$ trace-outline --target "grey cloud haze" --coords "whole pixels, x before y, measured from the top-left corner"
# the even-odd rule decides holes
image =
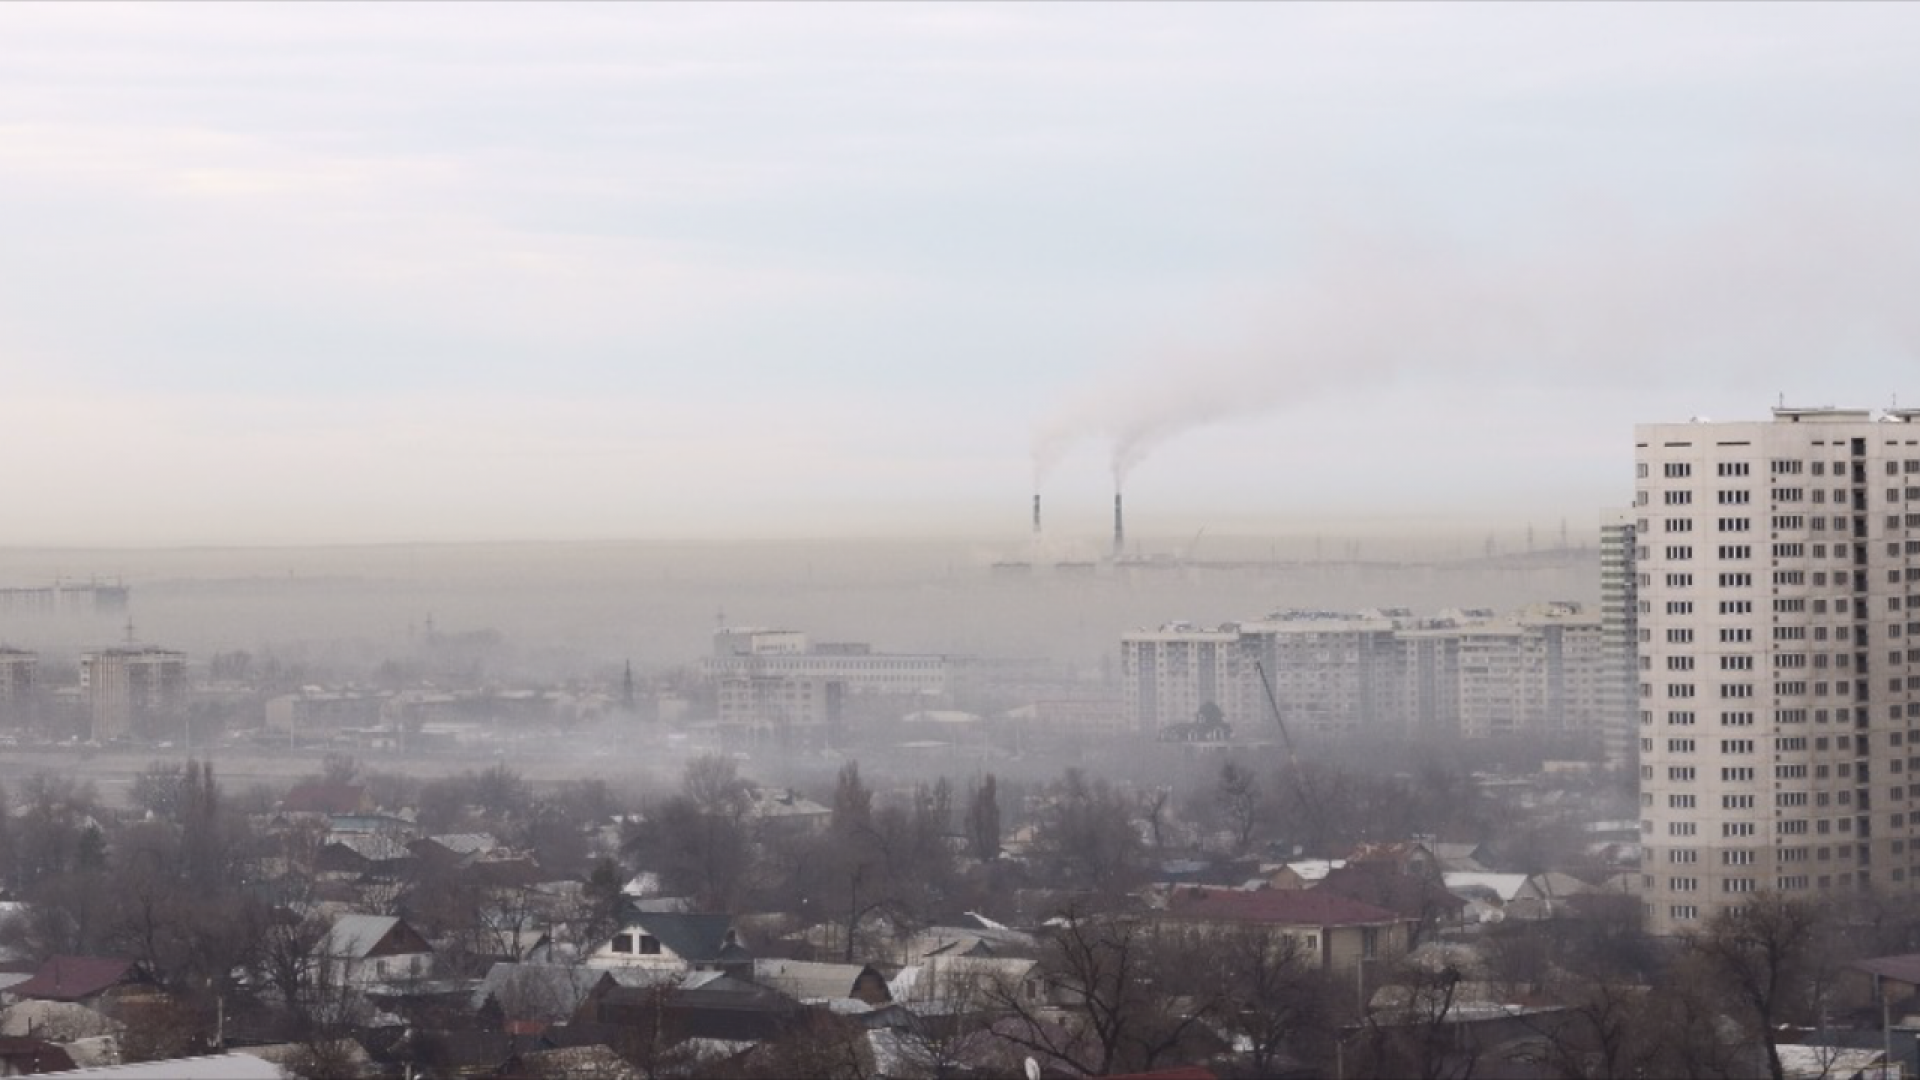
[[[1621,494],[1630,424],[1703,412],[1756,414],[1776,396],[1882,405],[1914,368],[1900,285],[1913,277],[1917,15],[1897,6],[1553,6],[492,5],[242,6],[14,4],[0,9],[0,344],[0,451],[22,463],[13,543],[143,543],[873,532],[1017,533],[1038,470],[1061,530],[1102,533],[1115,467],[1126,472],[1138,528],[1293,527],[1319,514],[1586,519]]]

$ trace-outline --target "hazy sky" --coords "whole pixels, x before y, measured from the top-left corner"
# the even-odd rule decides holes
[[[1058,535],[1103,534],[1118,462],[1136,533],[1297,529],[1309,518],[1589,523],[1627,490],[1634,421],[1760,417],[1781,393],[1794,403],[1920,404],[1920,9],[1910,5],[1284,5],[44,4],[0,4],[0,422],[10,495],[0,544],[954,533],[1020,539],[1037,470]]]

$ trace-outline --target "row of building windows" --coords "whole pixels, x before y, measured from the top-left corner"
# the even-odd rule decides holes
[[[1729,878],[1722,881],[1723,891],[1735,893],[1748,893],[1757,891],[1756,879],[1748,878]],[[1668,886],[1670,892],[1687,892],[1698,891],[1698,879],[1690,877],[1675,877],[1669,879]]]
[[[1889,529],[1920,529],[1920,513],[1895,514],[1886,515],[1885,526]],[[1863,516],[1856,515],[1850,526],[1848,516],[1836,515],[1831,518],[1831,529],[1835,532],[1844,532],[1852,527],[1858,535],[1864,535],[1865,521]],[[1663,524],[1663,532],[1691,532],[1694,527],[1690,518],[1666,518]],[[1820,513],[1806,519],[1806,527],[1813,531],[1827,531],[1829,519]],[[1799,529],[1800,524],[1783,524],[1788,521],[1798,522],[1800,518],[1796,515],[1789,517],[1774,517],[1774,529]],[[1792,497],[1781,501],[1799,501],[1802,494],[1798,488],[1775,492],[1775,496],[1788,495]],[[1637,533],[1644,535],[1650,532],[1650,521],[1640,518],[1637,522]],[[1825,503],[1825,492],[1816,489],[1810,502]],[[1647,496],[1643,491],[1638,498],[1639,505],[1647,505]],[[1844,503],[1844,500],[1836,498],[1835,503]]]
[[[1792,707],[1774,709],[1774,723],[1779,724],[1803,724],[1808,722],[1810,712],[1814,724],[1825,724],[1829,722],[1846,723],[1850,717],[1846,708],[1833,710]],[[1887,715],[1889,720],[1897,720],[1903,716],[1920,718],[1920,702],[1890,703]],[[1754,713],[1747,711],[1722,711],[1718,721],[1724,726],[1744,726],[1752,724]],[[1691,710],[1670,710],[1665,715],[1665,722],[1670,726],[1693,726],[1696,722],[1696,713]],[[1652,726],[1656,720],[1653,710],[1641,710],[1640,717],[1641,726]],[[1817,694],[1827,694],[1826,684],[1816,684]],[[1817,749],[1826,749],[1825,739],[1817,739]],[[1842,736],[1842,749],[1846,745]]]
[[[1829,846],[1817,847],[1795,846],[1775,849],[1776,860],[1783,862],[1833,861],[1837,851]],[[1758,861],[1757,849],[1744,848],[1721,851],[1722,865],[1755,865]],[[1698,850],[1690,848],[1672,848],[1667,852],[1669,864],[1692,865],[1700,862]],[[1840,858],[1845,859],[1853,849],[1843,845],[1837,852]],[[1894,853],[1901,853],[1905,841],[1894,840],[1892,846]],[[1915,844],[1916,851],[1920,851],[1920,844]]]

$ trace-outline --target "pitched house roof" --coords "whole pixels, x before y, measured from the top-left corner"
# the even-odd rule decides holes
[[[495,963],[473,993],[471,1003],[477,1010],[491,997],[509,1020],[537,1020],[551,1023],[568,1020],[598,990],[616,985],[612,975],[605,970],[566,965]]]
[[[1480,872],[1489,869],[1481,863],[1486,851],[1485,845],[1477,843],[1448,843],[1443,842],[1432,845],[1434,855],[1444,869],[1450,871]]]
[[[131,959],[56,955],[47,960],[29,979],[8,989],[14,997],[67,1002],[80,1001],[98,994],[129,979],[137,971]]]
[[[725,1039],[755,1040],[773,1037],[785,1025],[800,1015],[804,1010],[794,999],[773,989],[717,973],[703,973],[707,977],[688,980],[668,996],[667,1006],[678,1018],[688,1036]]]
[[[1404,866],[1419,861],[1432,859],[1432,853],[1422,842],[1405,840],[1386,842],[1364,842],[1357,845],[1347,858],[1348,862],[1379,862],[1396,864]]]
[[[1282,870],[1287,871],[1304,883],[1312,883],[1322,880],[1333,870],[1347,865],[1346,860],[1307,859],[1291,861],[1283,865]]]
[[[325,846],[344,849],[369,862],[380,863],[397,862],[414,859],[414,854],[406,846],[390,836],[375,834],[333,834],[328,837]]]
[[[896,1001],[929,1002],[965,1002],[991,990],[1017,987],[1034,976],[1040,963],[1033,959],[996,957],[936,956],[926,958],[922,963],[902,968],[888,984],[890,996]]]
[[[536,885],[551,878],[530,854],[511,855],[498,848],[491,852],[476,856],[465,864],[465,871],[471,881],[483,887],[496,888],[511,888]]]
[[[689,963],[749,963],[752,956],[739,945],[731,917],[723,914],[702,914],[633,911],[630,906],[626,919],[627,928],[640,930],[658,939],[665,948]]]
[[[1428,876],[1402,873],[1390,864],[1362,861],[1332,870],[1315,888],[1387,909],[1416,920],[1444,916],[1457,917],[1469,903]]]
[[[1383,908],[1321,889],[1299,890],[1234,890],[1183,888],[1169,896],[1167,915],[1174,918],[1201,921],[1258,923],[1282,926],[1312,926],[1379,925],[1400,922],[1404,917]]]
[[[754,961],[753,980],[802,1001],[858,997],[863,977],[870,976],[868,993],[877,992],[885,1000],[891,997],[885,990],[885,980],[870,966],[859,964],[837,964],[774,959]]]
[[[614,986],[598,997],[594,1011],[596,1023],[619,1028],[630,1027],[665,1010],[667,1020],[681,1037],[696,1039],[718,1039],[752,1042],[772,1037],[805,1012],[796,1000],[776,990],[717,972],[700,972],[681,980],[661,980],[650,986]]]
[[[431,952],[431,946],[402,920],[395,917],[360,914],[349,914],[341,917],[313,947],[312,954],[340,959],[362,960],[377,954],[384,955]]]
[[[498,841],[489,833],[457,833],[430,836],[425,838],[425,842],[430,842],[455,854],[468,855],[488,852],[498,846]]]

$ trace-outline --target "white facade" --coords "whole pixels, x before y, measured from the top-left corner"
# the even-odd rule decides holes
[[[1601,607],[1606,681],[1601,692],[1602,731],[1608,766],[1620,769],[1635,764],[1636,733],[1634,721],[1638,710],[1637,683],[1638,598],[1635,553],[1639,544],[1635,517],[1631,510],[1609,514],[1601,525]]]
[[[1860,889],[1907,890],[1920,853],[1913,849],[1920,785],[1906,783],[1920,759],[1920,426],[1907,409],[1875,418],[1864,410],[1776,409],[1771,422],[1646,424],[1636,428],[1636,562],[1642,889],[1650,931],[1680,933],[1761,891],[1808,897]]]
[[[1605,674],[1603,625],[1573,605],[1548,605],[1511,619],[1465,626],[1450,632],[1457,640],[1458,731],[1468,738],[1497,738],[1518,734],[1594,733],[1603,730]]]
[[[129,736],[136,720],[179,709],[185,702],[187,657],[182,653],[151,647],[128,646],[84,654],[80,666],[80,688],[88,704],[92,738],[100,741]]]
[[[1156,631],[1142,631],[1125,635],[1122,640],[1123,704],[1127,727],[1145,731],[1194,721],[1202,706],[1210,702],[1220,707],[1228,723],[1251,723],[1254,707],[1264,708],[1264,699],[1250,701],[1247,689],[1250,682],[1257,694],[1257,675],[1252,672],[1252,656],[1243,654],[1239,629],[1231,625],[1205,630],[1182,624],[1171,624]]]
[[[1528,734],[1594,734],[1600,728],[1606,682],[1602,622],[1571,604],[1548,604],[1501,620],[1484,613],[1417,620],[1407,612],[1356,614],[1290,612],[1255,621],[1204,629],[1181,624],[1128,634],[1122,638],[1122,697],[1128,726],[1147,731],[1192,721],[1203,703],[1216,704],[1229,724],[1271,734],[1275,707],[1292,734],[1445,732],[1481,738]],[[1260,679],[1263,669],[1275,700],[1270,706]]]
[[[950,664],[945,655],[877,653],[862,644],[811,643],[805,634],[793,631],[754,629],[722,629],[715,633],[713,653],[702,665],[711,679],[788,679],[840,684],[853,693],[884,693],[938,696],[949,690]]]
[[[38,655],[32,652],[0,646],[0,724],[18,724],[26,721],[33,712],[38,661]]]
[[[715,678],[717,718],[721,724],[751,739],[820,738],[825,727],[840,721],[843,683],[806,677],[735,675]]]

